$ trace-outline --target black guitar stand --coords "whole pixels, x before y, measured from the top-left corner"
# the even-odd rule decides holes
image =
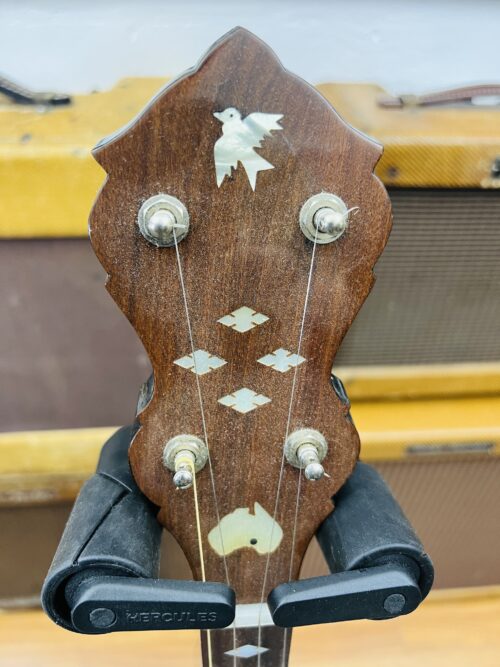
[[[289,627],[361,619],[382,620],[413,612],[430,591],[434,575],[433,565],[401,509],[378,472],[369,465],[358,462],[354,472],[334,498],[336,507],[319,528],[317,537],[332,574],[280,585],[269,594],[268,603],[275,625]]]
[[[227,627],[233,622],[235,611],[235,593],[225,584],[158,579],[161,526],[156,519],[157,508],[140,492],[132,477],[127,455],[130,442],[136,430],[136,426],[119,429],[104,446],[95,475],[84,485],[76,501],[42,590],[42,603],[47,614],[58,624],[72,631],[89,634],[136,630],[185,629],[211,629]],[[357,619],[387,619],[412,612],[429,592],[433,579],[433,566],[408,521],[379,474],[368,465],[359,462],[354,472],[334,499],[336,509],[321,525],[317,536],[331,571],[330,575],[280,585],[269,594],[268,603],[275,625],[288,627]]]
[[[42,603],[46,612],[56,623],[76,632],[91,634],[128,630],[206,628],[226,627],[233,621],[235,612],[235,593],[224,584],[158,579],[162,527],[155,517],[158,510],[140,491],[134,481],[128,463],[128,449],[136,427],[124,427],[115,433],[103,447],[96,473],[83,487],[75,503],[42,590]]]

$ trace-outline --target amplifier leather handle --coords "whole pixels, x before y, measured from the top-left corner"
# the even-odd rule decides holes
[[[17,104],[47,106],[57,106],[70,104],[72,100],[70,96],[66,94],[61,94],[50,92],[39,92],[30,90],[16,83],[0,74],[0,94],[2,94]]]
[[[474,98],[481,97],[499,97],[497,104],[500,104],[500,84],[480,84],[452,89],[421,95],[402,95],[396,96],[386,95],[380,96],[377,101],[378,105],[385,108],[420,107],[452,104],[458,102],[473,102]]]

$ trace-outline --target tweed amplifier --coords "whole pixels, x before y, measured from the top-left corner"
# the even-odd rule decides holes
[[[376,285],[348,335],[336,360],[336,364],[351,366],[476,363],[500,361],[500,261],[500,106],[478,106],[473,100],[486,98],[484,87],[410,99],[389,98],[375,86],[325,85],[320,88],[355,127],[361,127],[384,145],[384,155],[377,172],[390,189],[394,218],[393,230],[388,245],[376,268]],[[362,108],[363,118],[354,110]]]

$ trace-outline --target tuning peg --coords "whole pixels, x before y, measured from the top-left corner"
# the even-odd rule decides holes
[[[337,240],[343,235],[347,228],[349,223],[349,214],[358,207],[348,209],[345,203],[341,198],[334,194],[322,192],[311,197],[304,203],[300,212],[299,221],[300,227],[305,236],[310,240],[320,244],[327,244]]]
[[[192,486],[194,479],[194,475],[204,467],[208,459],[208,450],[205,444],[201,439],[193,435],[183,434],[174,437],[167,442],[163,452],[163,465],[174,473],[173,480],[175,486],[179,489],[186,489]]]
[[[142,234],[150,243],[159,247],[167,247],[172,246],[179,242],[187,235],[189,228],[189,214],[183,203],[171,195],[160,194],[151,197],[144,202],[138,213],[138,225]]]
[[[304,474],[307,480],[312,481],[316,481],[327,475],[321,463],[327,454],[328,446],[325,438],[319,431],[312,429],[299,429],[290,435],[287,439],[285,445],[285,455],[288,462],[295,467],[304,470]]]

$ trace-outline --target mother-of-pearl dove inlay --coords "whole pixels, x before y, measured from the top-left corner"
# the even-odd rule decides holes
[[[284,114],[272,114],[256,112],[250,114],[243,119],[240,112],[236,108],[230,107],[221,112],[216,112],[212,115],[222,123],[223,135],[216,142],[214,146],[214,155],[216,171],[217,185],[221,186],[225,176],[231,176],[232,170],[237,168],[239,161],[243,165],[252,188],[255,192],[257,175],[259,171],[272,169],[275,167],[253,149],[261,147],[261,142],[270,135],[273,130],[283,130],[282,126],[278,122]]]

